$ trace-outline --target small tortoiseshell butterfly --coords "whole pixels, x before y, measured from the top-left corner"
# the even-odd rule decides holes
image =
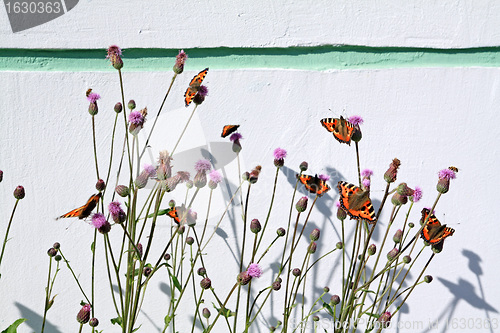
[[[311,193],[316,194],[319,196],[321,196],[325,193],[331,189],[327,183],[316,175],[315,176],[307,175],[300,175],[299,177],[298,173],[296,176],[301,183],[304,184],[305,188]]]
[[[166,212],[166,214],[172,218],[178,224],[180,224],[180,219],[178,215],[178,212],[176,207],[175,207],[168,209]]]
[[[354,185],[344,181],[338,181],[338,188],[340,195],[340,204],[342,209],[353,219],[360,219],[360,218],[368,220],[370,223],[374,223],[375,219],[375,212],[370,199],[368,191],[364,191],[360,188]]]
[[[236,131],[240,126],[241,125],[227,125],[223,127],[223,131],[222,132],[221,137],[224,138]]]
[[[325,118],[320,121],[323,126],[330,132],[332,132],[333,136],[340,142],[350,145],[352,135],[355,129],[354,125],[340,116],[340,118]]]
[[[198,91],[201,84],[206,76],[209,69],[210,68],[206,68],[193,77],[186,91],[184,96],[185,98],[185,106],[188,107],[192,101],[194,97]]]
[[[83,219],[89,216],[97,204],[102,195],[100,192],[97,194],[95,194],[91,196],[88,200],[86,204],[67,213],[57,218],[57,219],[61,218],[78,217],[79,219]]]
[[[430,245],[435,245],[440,243],[447,237],[452,235],[456,231],[451,228],[441,224],[434,214],[431,214],[428,219],[427,223],[421,232],[421,236],[426,242],[432,244]],[[428,208],[422,209],[422,214],[421,223],[423,224],[427,218],[430,212]]]

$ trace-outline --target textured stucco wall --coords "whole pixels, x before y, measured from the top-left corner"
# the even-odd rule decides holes
[[[127,49],[124,58],[125,95],[155,114],[171,79],[172,49],[211,48],[209,57],[199,49],[174,86],[174,94],[168,99],[158,135],[153,140],[153,152],[144,162],[155,160],[157,150],[171,149],[190,112],[183,107],[182,93],[193,74],[207,66],[211,68],[205,82],[211,91],[204,104],[198,109],[178,152],[202,145],[223,142],[219,130],[228,123],[238,123],[244,138],[242,156],[243,170],[262,163],[264,171],[255,190],[250,215],[264,220],[273,182],[272,150],[279,146],[288,150],[287,169],[281,172],[277,200],[271,219],[274,228],[284,225],[283,216],[287,216],[294,171],[303,159],[309,162],[311,173],[333,174],[332,188],[339,178],[355,182],[356,176],[354,148],[338,144],[319,124],[320,118],[358,114],[364,116],[361,165],[374,170],[372,197],[377,208],[385,186],[382,176],[394,156],[403,161],[398,180],[423,187],[424,199],[414,207],[410,219],[417,222],[421,208],[433,205],[438,170],[455,164],[459,169],[458,178],[438,204],[437,217],[457,231],[428,269],[436,281],[417,288],[398,320],[409,322],[420,321],[424,327],[399,330],[407,332],[457,332],[473,330],[446,325],[446,321],[500,319],[500,290],[496,284],[498,271],[495,259],[499,252],[495,179],[500,161],[497,152],[499,141],[500,70],[498,66],[500,37],[497,27],[500,11],[497,1],[449,1],[433,5],[424,1],[409,3],[350,1],[262,1],[246,4],[185,1],[168,4],[140,2],[81,1],[72,11],[48,23],[13,35],[4,10],[0,10],[1,93],[0,168],[5,173],[0,188],[0,235],[4,232],[13,203],[12,192],[17,184],[25,185],[27,194],[16,213],[0,281],[0,330],[21,316],[29,318],[33,326],[22,324],[20,332],[38,331],[42,315],[47,264],[46,249],[59,240],[85,286],[89,290],[90,249],[93,233],[82,221],[54,221],[54,217],[83,202],[94,190],[95,175],[91,139],[91,124],[84,93],[90,87],[103,96],[97,118],[98,154],[104,156],[109,147],[114,113],[111,108],[120,98],[118,77],[105,60],[97,60],[95,51],[113,44],[136,49],[133,71],[127,68]],[[346,50],[331,48],[346,58],[318,57],[318,53],[302,52],[303,64],[287,49],[268,59],[259,51],[227,55],[227,63],[216,56],[218,48],[298,47],[339,44],[376,47],[361,60],[371,66],[357,66],[356,55],[345,55]],[[75,317],[81,297],[68,271],[63,268],[53,290],[59,295],[48,316],[51,332],[74,332]],[[219,261],[220,251],[231,257],[227,244],[235,244],[233,229],[226,219],[225,238],[220,237],[206,258],[215,288],[222,290],[234,282],[237,264]],[[319,227],[323,231],[320,248],[323,252],[338,241],[339,224],[331,210],[339,196],[334,189],[319,202],[312,215],[310,228]],[[142,319],[144,332],[155,332],[162,326],[166,297],[162,276],[150,286]],[[319,288],[328,284],[333,295],[339,287],[329,280],[340,275],[336,254],[321,264],[313,281]],[[471,57],[469,51],[442,53],[440,60],[414,61],[434,49],[465,49],[489,46],[487,59]],[[237,184],[237,166],[234,160],[224,167],[230,184]],[[105,283],[96,306],[101,309],[111,308]],[[282,309],[268,312],[260,331],[265,333]],[[73,49],[82,49],[79,69],[66,55]],[[221,203],[212,213],[209,225],[214,226],[223,208]],[[264,287],[272,278],[272,269],[267,267],[259,286]],[[408,62],[401,62],[400,48],[409,48]],[[70,49],[52,56],[43,53],[44,49]],[[117,330],[103,320],[99,328],[111,333]],[[228,197],[224,189],[216,192],[220,203]],[[194,209],[203,217],[204,205],[199,200]],[[98,270],[98,280],[107,281],[105,270]],[[438,328],[427,329],[428,323],[438,320]],[[319,289],[311,289],[310,299],[319,295]],[[165,236],[168,229],[166,225],[157,234]],[[150,48],[170,50],[159,54]],[[492,332],[484,327],[473,331]],[[103,156],[101,168],[108,166]],[[147,58],[149,51],[157,57]],[[25,49],[36,49],[29,55]]]

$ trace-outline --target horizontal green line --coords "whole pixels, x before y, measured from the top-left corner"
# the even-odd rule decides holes
[[[232,48],[226,47],[186,49],[189,58],[186,64],[186,70],[196,70],[206,67],[213,69],[235,69],[268,68],[310,70],[381,68],[444,67],[500,67],[500,46],[462,49],[444,49],[397,47],[337,46],[327,46],[276,48]],[[8,49],[0,49],[0,71],[110,71],[114,70],[105,58],[106,50],[100,49]],[[123,50],[124,71],[166,71],[172,69],[177,49],[146,48],[133,48]]]

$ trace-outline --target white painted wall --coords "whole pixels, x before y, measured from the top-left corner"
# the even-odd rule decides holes
[[[424,198],[412,213],[411,220],[417,222],[421,208],[432,204],[436,194],[437,170],[453,165],[461,169],[449,192],[441,198],[437,212],[439,219],[456,230],[454,236],[447,240],[444,252],[433,261],[429,269],[436,281],[417,288],[409,302],[409,313],[403,313],[399,320],[428,322],[439,319],[439,330],[407,329],[403,332],[460,332],[460,328],[445,328],[446,319],[500,319],[500,290],[497,286],[497,257],[500,252],[496,214],[496,175],[500,161],[497,152],[500,116],[498,111],[500,70],[495,68],[411,68],[398,69],[315,72],[286,70],[211,70],[205,81],[211,92],[198,111],[183,149],[206,142],[221,141],[220,130],[227,123],[240,123],[243,136],[242,162],[246,170],[262,163],[263,173],[255,189],[250,215],[263,220],[271,192],[274,173],[271,150],[281,146],[289,151],[286,166],[295,169],[302,160],[309,161],[311,173],[339,171],[346,180],[354,181],[356,175],[354,149],[337,143],[318,123],[322,117],[359,114],[364,117],[361,164],[374,170],[372,197],[380,199],[384,185],[382,177],[392,158],[397,157],[403,162],[398,180],[424,188]],[[55,217],[84,201],[94,190],[94,163],[92,155],[90,119],[84,93],[89,86],[102,95],[97,127],[99,155],[103,157],[109,146],[114,104],[120,99],[117,73],[1,72],[0,169],[4,171],[4,179],[0,186],[0,230],[2,235],[13,204],[12,190],[19,184],[25,185],[27,196],[20,204],[10,236],[0,284],[0,330],[22,315],[34,318],[43,314],[44,291],[48,260],[46,250],[56,241],[60,242],[86,287],[89,288],[91,228],[82,221],[53,221]],[[69,48],[103,47],[115,43],[125,47],[276,46],[337,44],[455,47],[499,45],[499,34],[492,29],[498,21],[497,2],[446,1],[437,8],[423,2],[395,6],[389,1],[370,4],[361,1],[332,4],[328,2],[248,5],[238,9],[228,4],[201,3],[150,4],[145,14],[132,13],[138,2],[129,2],[119,5],[106,2],[82,2],[66,15],[45,25],[13,35],[7,23],[1,25],[0,47]],[[74,332],[80,296],[68,271],[63,268],[53,290],[59,295],[47,318],[57,332]],[[124,72],[126,99],[135,98],[139,107],[146,106],[154,114],[173,73],[130,73]],[[186,72],[179,79],[163,120],[179,119],[162,129],[166,139],[154,143],[154,149],[171,149],[176,128],[183,124],[187,114],[182,99],[184,88],[194,72]],[[310,221],[322,230],[320,252],[337,242],[339,225],[334,216],[326,216],[322,213],[334,204],[338,194],[333,190],[321,200]],[[158,279],[150,288],[142,319],[144,332],[155,332],[162,323],[167,298]],[[230,255],[223,242],[218,238],[207,266],[215,288],[221,291],[234,281],[237,272],[236,263],[229,267],[235,276],[226,277],[227,261],[220,261],[220,249]],[[271,219],[274,228],[284,224],[292,186],[281,173],[276,206]],[[332,294],[341,287],[328,279],[339,274],[335,255],[319,267],[315,280],[319,288],[328,284]],[[97,294],[106,296],[96,304],[103,318],[112,313],[104,283]],[[234,162],[228,166],[228,178],[235,183],[237,174]],[[235,240],[227,220],[223,226],[231,245]],[[260,283],[264,287],[273,277],[267,267]],[[110,332],[118,331],[102,319],[100,329]],[[274,324],[280,309],[265,317]],[[19,332],[38,331],[23,323]],[[105,271],[99,271],[98,280],[106,281]],[[266,332],[268,325],[263,323],[260,332]],[[202,206],[195,207],[204,217]],[[492,332],[484,328],[473,331]]]

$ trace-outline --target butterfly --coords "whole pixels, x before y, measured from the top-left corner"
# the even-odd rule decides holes
[[[103,194],[99,192],[98,194],[95,194],[90,197],[86,203],[86,204],[67,213],[57,218],[57,219],[61,218],[78,217],[79,219],[83,219],[89,216],[96,206],[98,202],[102,195]]]
[[[430,245],[435,245],[440,243],[447,237],[452,235],[456,231],[451,228],[441,224],[434,214],[429,215],[430,211],[426,208],[422,209],[422,214],[421,223],[423,224],[428,217],[427,223],[421,232],[421,236],[426,242],[432,244]]]
[[[227,125],[223,127],[223,131],[222,132],[221,137],[224,138],[236,131],[240,126],[241,125]]]
[[[299,181],[303,184],[310,193],[317,194],[318,196],[322,196],[325,193],[331,189],[327,183],[316,175],[315,176],[307,175],[299,175],[297,174],[296,176]]]
[[[198,91],[201,84],[206,76],[209,69],[210,68],[206,68],[193,77],[186,91],[184,96],[185,98],[185,106],[188,107],[192,101],[194,97]]]
[[[342,209],[353,219],[360,219],[360,218],[368,220],[370,223],[374,223],[375,219],[375,212],[373,206],[369,197],[369,192],[365,191],[358,187],[354,185],[344,181],[339,181],[337,186],[340,194],[340,204]]]
[[[178,212],[176,207],[175,207],[168,209],[166,212],[166,214],[172,218],[178,224],[180,224],[180,219],[178,215]]]
[[[456,173],[458,173],[459,169],[457,167],[451,166],[447,169],[454,171]]]
[[[333,136],[340,142],[350,145],[352,135],[355,129],[354,125],[340,116],[340,118],[325,118],[320,121],[323,127],[324,127],[330,132],[332,132]]]

